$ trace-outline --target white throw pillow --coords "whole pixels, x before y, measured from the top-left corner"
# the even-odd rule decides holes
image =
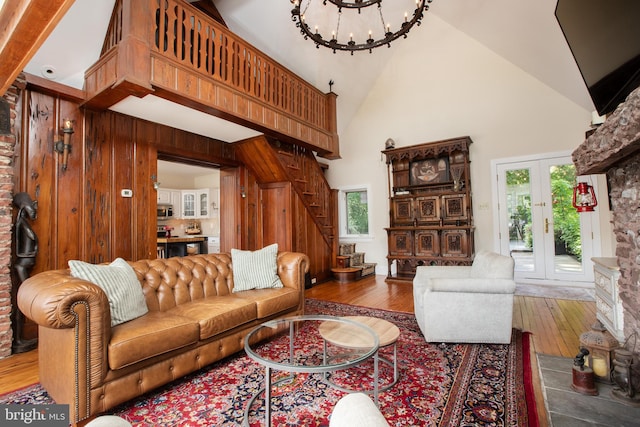
[[[72,259],[68,263],[73,277],[84,279],[101,287],[107,296],[109,302],[111,314],[111,326],[115,326],[146,314],[148,309],[140,283],[133,268],[122,258],[118,258],[108,265],[98,265]]]
[[[282,288],[283,285],[277,273],[277,262],[278,244],[273,244],[256,251],[248,251],[235,249],[231,248],[231,253],[234,283],[233,293],[254,289]]]

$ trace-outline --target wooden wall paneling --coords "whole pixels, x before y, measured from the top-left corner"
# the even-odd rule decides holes
[[[127,259],[132,259],[134,252],[134,242],[136,238],[134,231],[134,198],[123,197],[120,192],[124,189],[136,191],[133,187],[134,162],[133,129],[133,118],[128,116],[118,114],[113,116],[113,121],[111,153],[111,178],[107,192],[107,196],[110,200],[111,215],[112,221],[110,229],[111,237],[111,252],[107,261],[120,257]]]
[[[260,196],[260,189],[256,178],[247,167],[243,166],[240,168],[241,174],[240,188],[237,189],[240,195],[240,210],[242,214],[242,224],[240,230],[243,248],[250,250],[256,250],[262,247],[261,239]]]
[[[54,208],[56,212],[55,219],[55,241],[55,249],[51,256],[55,255],[54,268],[67,268],[69,259],[80,259],[82,255],[80,243],[84,237],[82,222],[82,214],[84,210],[82,184],[84,157],[84,149],[85,129],[84,112],[80,110],[77,103],[60,100],[56,123],[57,125],[54,131],[54,142],[64,139],[61,130],[62,123],[65,118],[71,118],[74,129],[70,142],[72,147],[69,155],[67,169],[63,170],[61,165],[62,155],[58,153],[54,153],[55,160],[52,168],[52,172],[55,184],[55,199]]]
[[[157,180],[157,152],[154,146],[148,141],[155,136],[156,126],[145,126],[143,121],[135,121],[134,159],[133,192],[133,234],[134,238],[133,255],[134,260],[145,259],[152,259],[156,257],[156,234],[157,220],[156,211],[157,191],[153,186],[153,182]],[[145,131],[154,133],[150,136],[145,135]]]
[[[294,221],[292,206],[292,188],[289,182],[275,183],[264,184],[260,186],[260,200],[259,211],[260,213],[258,223],[262,231],[258,233],[259,239],[259,246],[263,247],[274,243],[278,243],[279,251],[293,251],[292,233],[292,224]]]
[[[110,232],[112,219],[111,199],[110,194],[112,182],[110,177],[111,169],[111,151],[113,147],[111,139],[112,114],[91,114],[91,120],[87,122],[87,137],[85,141],[85,160],[84,201],[86,209],[84,223],[84,238],[82,242],[85,248],[83,257],[86,262],[97,263],[111,261],[111,240],[112,236]]]
[[[57,235],[55,234],[56,228],[55,206],[51,202],[55,200],[56,190],[53,185],[57,163],[53,148],[55,115],[55,101],[53,97],[39,93],[28,91],[26,94],[27,100],[24,104],[25,110],[23,114],[24,128],[21,169],[22,191],[27,192],[33,200],[38,201],[38,217],[31,225],[39,240],[39,248],[32,274],[55,268]]]
[[[230,252],[232,248],[243,248],[240,238],[241,234],[241,212],[239,200],[239,168],[221,168],[220,173],[220,198],[219,202],[220,228],[220,252]]]

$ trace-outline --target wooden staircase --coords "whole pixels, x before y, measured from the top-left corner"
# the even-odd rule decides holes
[[[311,151],[303,147],[278,141],[273,144],[281,164],[285,167],[290,180],[293,184],[296,191],[301,197],[306,207],[311,213],[325,240],[333,246],[337,230],[337,190],[331,189],[324,175],[322,168]]]
[[[251,171],[260,184],[282,182],[289,182],[308,213],[325,243],[331,264],[326,266],[326,273],[330,276],[330,267],[335,264],[335,259],[338,249],[337,237],[338,224],[337,201],[338,191],[331,189],[324,175],[324,171],[310,149],[277,140],[270,140],[263,136],[258,136],[235,144],[237,156]]]

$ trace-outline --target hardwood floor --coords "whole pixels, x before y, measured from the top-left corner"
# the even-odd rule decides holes
[[[578,353],[580,333],[587,331],[595,319],[595,302],[589,302],[522,296],[515,296],[513,326],[532,333],[531,356],[540,426],[547,426],[546,414],[538,372],[536,353],[573,358]],[[412,284],[386,283],[383,276],[374,276],[353,283],[343,284],[333,281],[318,285],[306,291],[306,297],[324,300],[396,311],[413,312],[413,303]],[[37,350],[12,356],[0,360],[0,394],[9,392],[36,383],[38,378]]]

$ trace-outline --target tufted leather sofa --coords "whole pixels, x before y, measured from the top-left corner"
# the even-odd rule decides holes
[[[259,323],[286,315],[304,314],[304,279],[309,267],[309,258],[302,253],[282,252],[277,255],[278,274],[285,287],[279,289],[261,289],[233,293],[233,278],[231,257],[227,254],[213,254],[129,262],[136,272],[144,293],[149,312],[142,317],[111,327],[110,311],[106,294],[97,285],[71,276],[69,270],[54,270],[36,274],[21,285],[18,295],[18,305],[24,314],[39,325],[39,374],[41,383],[56,403],[70,405],[70,420],[77,422],[107,410],[243,349],[245,335]]]

